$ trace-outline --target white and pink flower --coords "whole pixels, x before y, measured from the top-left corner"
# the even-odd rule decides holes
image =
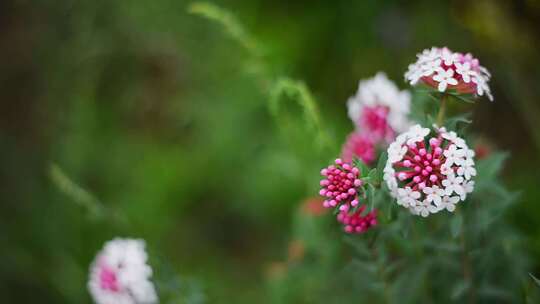
[[[480,96],[486,95],[492,102],[493,98],[488,83],[491,76],[485,67],[480,66],[479,60],[473,57],[470,53],[464,54],[452,51],[446,47],[442,48],[433,47],[433,48],[424,50],[421,54],[417,54],[417,61],[409,66],[408,70],[405,74],[405,78],[411,85],[415,85],[420,82],[437,89],[441,92],[445,92],[450,90],[454,90],[458,93],[465,94],[470,94]]]
[[[145,249],[145,244],[143,240],[127,239],[116,238],[106,243],[102,251],[99,252],[91,266],[88,287],[90,293],[97,304],[150,304],[157,303],[158,300],[154,286],[150,280],[153,271],[147,263],[147,255]]]
[[[365,80],[360,81],[356,95],[350,98],[347,103],[349,116],[357,128],[361,132],[370,136],[373,141],[385,140],[389,142],[393,139],[396,133],[400,133],[408,128],[409,124],[407,116],[410,110],[410,101],[411,97],[409,91],[400,91],[396,85],[386,77],[385,73],[379,72],[375,77]]]
[[[445,128],[436,128],[434,132],[428,128],[423,128],[419,125],[415,125],[406,132],[398,136],[388,149],[388,159],[384,171],[384,178],[392,196],[396,198],[399,205],[409,208],[412,213],[424,216],[444,210],[454,211],[453,205],[466,199],[466,194],[472,192],[474,188],[474,182],[470,179],[477,174],[474,165],[474,152],[469,149],[465,141],[457,136],[454,132],[447,132]],[[430,137],[431,132],[435,134]]]

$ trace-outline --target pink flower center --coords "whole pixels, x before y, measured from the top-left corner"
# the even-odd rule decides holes
[[[396,177],[405,184],[405,187],[410,187],[414,190],[422,189],[426,187],[430,187],[434,185],[441,186],[441,181],[447,178],[441,172],[441,167],[445,161],[445,157],[443,154],[444,149],[440,147],[444,139],[439,137],[429,139],[429,147],[426,147],[423,141],[407,146],[408,149],[402,161],[395,164],[396,172]]]
[[[105,265],[102,265],[99,274],[100,286],[102,289],[114,292],[118,292],[119,290],[119,286],[116,273],[113,269]]]
[[[360,125],[365,128],[371,133],[378,139],[385,138],[394,134],[391,128],[388,124],[387,117],[389,113],[389,108],[384,106],[373,106],[371,107],[364,107],[362,113],[360,120]]]

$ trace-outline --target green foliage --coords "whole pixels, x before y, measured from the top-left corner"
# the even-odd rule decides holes
[[[250,54],[258,56],[261,54],[260,46],[233,14],[225,9],[208,2],[195,2],[189,5],[188,10],[191,14],[196,14],[218,23],[226,33],[243,46]]]
[[[269,107],[270,111],[278,123],[281,121],[283,115],[288,115],[285,113],[279,110],[283,108],[282,104],[286,98],[292,101],[296,101],[303,111],[303,115],[306,128],[311,131],[310,135],[314,137],[319,147],[328,147],[331,143],[328,135],[324,130],[321,124],[320,114],[315,101],[310,91],[304,83],[300,81],[296,81],[288,78],[281,78],[276,80],[269,92]]]
[[[97,218],[103,216],[104,208],[101,202],[97,199],[89,192],[84,189],[71,180],[58,165],[54,164],[50,164],[49,175],[52,181],[58,189],[66,195],[74,202],[85,208],[92,217]]]

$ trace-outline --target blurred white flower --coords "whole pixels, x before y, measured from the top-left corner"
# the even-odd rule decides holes
[[[147,264],[147,255],[145,249],[145,244],[143,240],[115,238],[105,244],[103,249],[97,255],[90,268],[88,287],[90,293],[97,304],[150,304],[157,303],[158,299],[153,284],[150,280],[152,273],[152,269]]]
[[[400,133],[408,128],[409,122],[407,117],[410,111],[410,103],[411,97],[409,92],[405,90],[401,91],[393,82],[388,79],[384,73],[379,72],[375,77],[360,81],[356,95],[350,98],[347,103],[349,117],[360,131],[370,136],[376,141],[383,139],[388,141],[393,140],[396,133]]]

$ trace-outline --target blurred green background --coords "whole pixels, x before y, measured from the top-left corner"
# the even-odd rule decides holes
[[[419,51],[430,46],[448,46],[454,50],[473,53],[493,74],[491,85],[496,102],[481,100],[474,106],[473,131],[492,147],[512,152],[504,177],[512,189],[523,192],[518,207],[507,216],[528,238],[527,248],[537,262],[540,257],[540,189],[537,184],[540,179],[540,1],[374,1],[214,1],[237,17],[256,41],[260,57],[254,61],[252,54],[223,31],[223,26],[187,12],[190,2],[177,0],[133,1],[6,0],[0,2],[0,180],[0,290],[5,303],[91,303],[86,290],[87,267],[104,242],[118,235],[146,238],[158,281],[166,271],[180,274],[201,289],[209,303],[247,303],[267,301],[265,283],[276,269],[274,262],[286,259],[294,216],[304,200],[317,194],[318,170],[336,154],[352,125],[346,115],[345,100],[356,91],[358,81],[383,70],[404,89],[403,73]],[[289,120],[276,121],[268,111],[268,89],[258,72],[258,60],[264,62],[268,79],[284,76],[305,81],[320,106],[320,117],[337,147],[322,153],[304,129],[298,108],[291,107]],[[89,192],[71,193],[60,186],[63,175]],[[88,201],[102,207],[88,209]]]

